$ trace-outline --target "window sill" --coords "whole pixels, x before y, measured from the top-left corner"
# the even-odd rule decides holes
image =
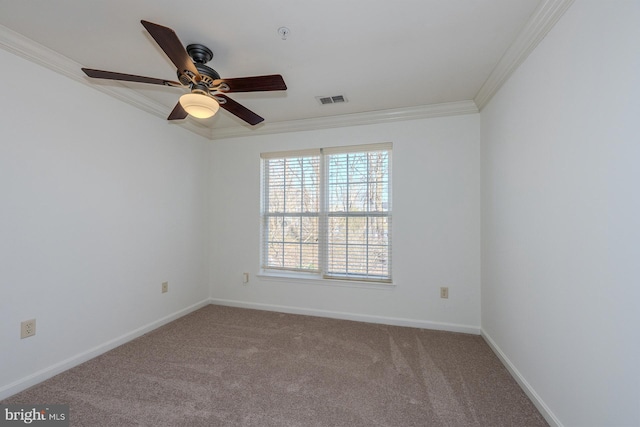
[[[327,279],[318,274],[283,272],[272,272],[263,270],[256,276],[263,280],[302,284],[356,288],[387,290],[395,288],[394,282],[380,282],[351,279]]]

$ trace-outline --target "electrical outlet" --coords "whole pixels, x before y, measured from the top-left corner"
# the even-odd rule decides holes
[[[447,300],[449,292],[448,287],[441,287],[440,290],[440,297]]]
[[[162,289],[161,287],[162,293],[164,293],[168,292],[168,286],[169,286],[168,282],[163,282],[162,285]]]
[[[20,335],[21,339],[22,339],[33,336],[36,334],[36,319],[32,319],[25,321],[21,322],[21,333]]]
[[[249,282],[249,273],[243,273],[243,283],[246,284]]]

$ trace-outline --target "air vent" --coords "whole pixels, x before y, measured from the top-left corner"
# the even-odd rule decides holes
[[[330,96],[316,97],[319,103],[323,105],[328,104],[343,103],[348,101],[344,95],[336,95],[334,96]]]

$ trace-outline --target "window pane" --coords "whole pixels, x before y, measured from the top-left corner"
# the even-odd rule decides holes
[[[318,242],[318,232],[319,234],[318,225],[318,217],[303,217],[301,222],[300,239],[301,242],[308,245],[313,245],[317,246]]]
[[[300,241],[300,219],[295,217],[286,217],[284,225],[284,230],[283,241],[293,243]]]
[[[318,270],[318,244],[303,244],[301,247],[301,255],[299,268],[303,269],[314,270]]]
[[[347,221],[345,217],[330,217],[328,223],[328,244],[345,244],[347,240],[346,237],[347,237],[346,230],[347,230],[346,225]]]
[[[300,246],[296,244],[283,244],[284,252],[284,267],[286,268],[295,269],[299,268],[300,262]]]
[[[276,242],[272,242],[268,244],[268,258],[267,265],[273,267],[284,267],[284,251],[281,243]]]
[[[363,245],[367,243],[367,217],[352,217],[347,219],[347,239],[350,245],[354,245],[356,244]]]
[[[328,212],[346,212],[348,209],[348,186],[343,183],[335,183],[333,184],[329,184],[328,203]]]
[[[388,182],[378,182],[369,184],[368,194],[368,198],[369,206],[368,210],[372,212],[382,212],[389,211],[388,194],[389,193],[388,186]]]
[[[327,269],[327,273],[342,273],[346,272],[347,268],[347,249],[346,245],[336,244],[332,244],[328,244]]]
[[[350,183],[348,187],[348,211],[359,212],[366,212],[368,209],[368,193],[367,195],[368,187],[366,182],[364,183]]]
[[[368,270],[367,267],[367,250],[366,245],[349,245],[347,252],[347,258],[348,262],[347,269],[346,273],[351,274],[366,275]]]
[[[282,240],[284,219],[283,217],[278,216],[276,217],[269,217],[268,221],[267,237],[269,242],[280,241]]]
[[[276,159],[265,162],[265,171],[267,182],[265,183],[268,187],[266,189],[267,193],[268,207],[268,212],[283,212],[284,208],[284,159]]]
[[[301,212],[301,205],[303,185],[303,172],[304,162],[302,158],[296,159],[286,159],[285,180],[285,212]]]
[[[348,157],[348,177],[350,182],[355,183],[366,183],[368,180],[368,172],[367,153],[357,153],[355,154],[350,154]]]
[[[370,245],[368,248],[368,271],[370,275],[388,276],[388,246],[382,246]]]
[[[336,154],[334,155],[328,156],[328,161],[330,170],[333,171],[329,175],[328,180],[329,184],[334,184],[347,181],[346,177],[347,163],[348,154]]]
[[[388,217],[370,217],[369,220],[368,234],[368,238],[369,244],[376,245],[389,245],[388,237],[389,239],[389,222]]]

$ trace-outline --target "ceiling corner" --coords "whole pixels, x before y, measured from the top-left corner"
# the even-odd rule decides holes
[[[167,114],[165,106],[126,88],[124,85],[116,84],[106,86],[91,84],[81,70],[82,65],[0,24],[0,48],[33,62],[85,85],[128,103],[133,106],[159,117],[165,118]],[[191,130],[203,136],[210,137],[197,130],[187,126]]]
[[[544,38],[575,0],[543,0],[533,13],[525,26],[504,54],[474,98],[476,104],[479,110],[482,110],[515,70],[520,66],[528,56]]]

